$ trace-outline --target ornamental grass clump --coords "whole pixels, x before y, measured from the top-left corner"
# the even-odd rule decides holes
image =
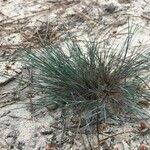
[[[37,101],[37,105],[43,106],[47,106],[52,104],[56,104],[60,107],[66,108],[64,109],[73,116],[79,115],[86,123],[92,123],[98,121],[107,120],[107,118],[111,118],[115,119],[122,118],[129,115],[134,117],[137,116],[148,115],[138,103],[142,100],[149,101],[150,95],[150,91],[148,83],[150,71],[149,64],[149,57],[146,57],[150,54],[143,50],[136,51],[138,52],[133,51],[129,54],[128,52],[129,48],[128,40],[121,50],[114,50],[112,47],[106,50],[102,50],[98,42],[93,42],[85,42],[84,46],[80,46],[80,44],[72,42],[68,42],[66,53],[61,47],[57,46],[44,46],[43,49],[38,52],[27,52],[27,59],[28,65],[32,68],[34,75],[33,85],[41,92],[43,96]]]

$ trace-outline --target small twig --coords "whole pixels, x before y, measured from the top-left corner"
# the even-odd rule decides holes
[[[97,135],[98,148],[99,149],[100,149],[99,140],[100,142],[99,135],[99,118],[98,114],[99,116],[98,109],[99,109],[98,106],[98,99],[97,102],[97,113],[96,117],[97,121],[96,123]]]
[[[85,150],[88,150],[85,143],[84,139],[82,134],[80,134],[82,140]]]
[[[88,134],[86,134],[86,136],[90,149],[91,150],[93,150],[91,143],[89,139]]]
[[[110,138],[114,137],[118,135],[129,133],[135,132],[134,131],[134,130],[129,131],[131,130],[124,132],[122,132],[114,134],[102,139],[102,140],[99,141],[99,143],[103,143],[101,142],[105,141]]]
[[[21,117],[17,116],[9,115],[8,116],[15,119],[20,119],[31,120],[32,122],[32,119],[30,118]]]
[[[145,19],[150,20],[150,17],[146,15],[142,14],[141,17],[143,17]]]
[[[7,107],[5,106],[11,105],[17,102],[15,101],[11,101],[13,102],[10,102],[2,106],[0,106],[0,108]]]
[[[15,77],[11,77],[9,78],[5,81],[0,83],[0,86],[4,86],[9,83],[15,80]]]
[[[74,142],[77,136],[77,135],[79,132],[81,121],[81,117],[79,115],[79,120],[77,128],[75,135],[76,136],[72,138],[74,138],[73,142],[72,147],[73,148],[75,142]],[[85,149],[86,149],[85,143],[83,141],[84,145]]]
[[[14,91],[13,89],[12,91],[0,93],[0,95],[4,96],[2,95],[4,95],[5,98],[5,95],[14,94]],[[15,91],[15,93],[18,92],[19,92],[25,89],[26,88],[31,84],[29,82],[28,84],[21,88]]]
[[[63,125],[61,138],[60,141],[60,145],[61,147],[63,143],[63,139],[66,131],[66,124],[64,115],[65,111],[65,110],[66,109],[62,108],[62,114],[61,118],[62,116],[62,121]]]
[[[31,70],[27,68],[28,73],[29,75],[30,85],[29,89],[30,87],[29,99],[30,103],[29,101],[30,105],[30,109],[32,115],[33,110],[33,106],[32,97],[32,88],[33,90],[32,86],[33,80],[32,70]]]

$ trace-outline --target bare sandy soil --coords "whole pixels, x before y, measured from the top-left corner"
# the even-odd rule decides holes
[[[30,81],[31,77],[30,71],[25,70],[19,58],[19,49],[31,47],[36,49],[40,47],[39,42],[49,42],[55,44],[61,43],[71,37],[74,41],[81,41],[87,38],[87,35],[91,37],[95,36],[101,39],[103,39],[108,47],[115,40],[115,45],[117,44],[122,45],[126,36],[129,25],[135,29],[137,29],[132,43],[132,47],[144,48],[150,51],[150,4],[149,0],[73,0],[34,0],[1,0],[0,3],[0,150],[56,150],[84,150],[97,149],[97,143],[94,133],[93,135],[79,134],[78,131],[68,130],[64,133],[63,126],[61,120],[61,110],[58,108],[44,108],[38,112],[33,112],[32,103],[39,95],[31,86],[18,80],[24,76]],[[112,122],[100,125],[101,133],[99,142],[102,150],[148,150],[150,143],[150,129],[149,120],[139,121],[128,123],[125,119],[124,123]],[[146,125],[146,128],[140,129],[142,123]],[[88,140],[90,140],[93,148],[91,148]],[[147,106],[146,110],[150,111],[149,106]],[[4,76],[5,73],[9,76]]]

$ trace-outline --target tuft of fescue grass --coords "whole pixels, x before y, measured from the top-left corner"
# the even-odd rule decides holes
[[[61,107],[65,107],[68,113],[71,113],[75,117],[77,113],[88,124],[99,121],[105,120],[105,121],[109,118],[117,119],[118,118],[124,117],[127,115],[132,116],[142,116],[143,114],[148,115],[139,104],[139,101],[143,100],[150,101],[150,89],[148,83],[148,78],[150,74],[150,61],[148,56],[149,54],[145,50],[141,50],[129,53],[129,41],[127,40],[125,45],[119,50],[115,50],[111,48],[103,51],[97,41],[91,42],[88,41],[84,43],[84,47],[77,43],[73,42],[67,42],[67,52],[64,52],[63,48],[58,46],[46,45],[42,47],[42,50],[35,52],[27,51],[26,63],[31,67],[34,74],[34,78],[33,83],[34,87],[38,89],[42,93],[43,97],[38,100],[37,104],[43,107],[52,104],[56,104]]]

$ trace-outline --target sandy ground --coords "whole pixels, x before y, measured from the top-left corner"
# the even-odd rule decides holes
[[[88,36],[92,37],[93,35],[104,39],[107,45],[110,46],[112,41],[115,39],[115,43],[122,45],[127,34],[128,24],[132,27],[137,30],[132,43],[132,47],[143,48],[149,50],[150,42],[150,4],[149,0],[77,0],[62,0],[58,1],[54,0],[1,0],[0,3],[0,150],[6,150],[10,149],[15,150],[53,150],[57,149],[62,150],[78,150],[91,149],[88,142],[89,138],[96,150],[96,144],[95,135],[94,135],[76,134],[71,130],[67,130],[63,139],[63,132],[61,121],[61,109],[44,108],[39,112],[33,114],[31,102],[35,100],[39,95],[29,86],[23,83],[18,82],[18,79],[25,75],[30,80],[30,75],[23,68],[18,55],[18,49],[25,47],[39,48],[38,43],[47,41],[51,43],[61,43],[69,37],[77,41],[82,41]],[[120,124],[115,122],[115,125],[109,124],[101,126],[103,134],[100,135],[100,139],[101,149],[106,150],[138,150],[140,146],[147,147],[147,150],[150,144],[149,120],[143,121],[147,126],[146,130],[140,132],[139,128],[140,122],[129,123],[125,122]],[[10,76],[4,77],[5,73]],[[147,108],[148,112],[150,109]]]

